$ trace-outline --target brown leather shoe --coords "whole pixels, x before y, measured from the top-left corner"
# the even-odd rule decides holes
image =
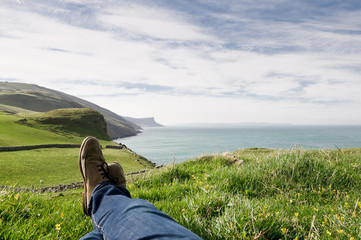
[[[115,185],[119,185],[125,188],[126,188],[126,181],[124,171],[120,164],[116,162],[112,162],[108,164],[109,174],[110,177],[112,181]]]
[[[80,148],[79,161],[80,172],[81,172],[84,182],[83,205],[83,210],[86,215],[87,213],[87,207],[92,193],[96,185],[102,182],[106,181],[110,181],[108,166],[106,163],[101,150],[101,147],[98,141],[95,137],[88,137],[84,139],[84,140]]]

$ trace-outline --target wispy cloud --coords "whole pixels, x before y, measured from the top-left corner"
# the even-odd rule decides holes
[[[212,1],[208,0],[188,1],[85,1],[3,1],[0,5],[0,79],[34,83],[86,98],[123,115],[133,116],[154,115],[165,123],[192,121],[258,121],[308,123],[353,123],[361,121],[361,113],[355,113],[354,108],[361,104],[361,97],[358,92],[361,87],[360,77],[361,69],[361,7],[358,2],[292,1],[285,0],[273,1]],[[333,117],[339,111],[343,117]]]
[[[114,8],[107,9],[96,18],[105,24],[109,25],[108,27],[118,30],[120,35],[124,34],[125,31],[127,35],[133,36],[131,34],[140,35],[140,37],[158,40],[177,41],[207,41],[212,40],[210,36],[202,33],[202,29],[186,22],[179,13],[163,9],[131,4],[131,5],[125,4],[114,9]]]

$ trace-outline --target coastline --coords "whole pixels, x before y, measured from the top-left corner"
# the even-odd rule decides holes
[[[158,164],[166,164],[173,161],[180,162],[205,154],[210,154],[226,152],[231,152],[239,149],[252,148],[285,149],[297,148],[310,149],[328,149],[361,148],[361,125],[350,126],[334,125],[321,126],[311,125],[281,125],[243,126],[226,125],[214,127],[202,126],[203,127],[191,126],[178,126],[166,126],[162,128],[144,128],[143,132],[136,136],[117,139],[113,141],[124,144],[149,160]]]

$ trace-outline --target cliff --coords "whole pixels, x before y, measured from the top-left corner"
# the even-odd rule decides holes
[[[136,124],[141,127],[162,127],[164,126],[160,124],[155,121],[154,117],[143,118],[139,118],[123,117],[123,118]]]

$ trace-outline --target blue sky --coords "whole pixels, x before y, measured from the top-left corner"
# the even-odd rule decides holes
[[[257,122],[307,124],[361,124],[361,38],[361,1],[291,0],[260,1],[256,0],[220,1],[208,0],[103,1],[64,0],[60,1],[31,0],[5,1],[0,2],[0,81],[32,83],[61,91],[86,99],[124,116],[139,117],[154,116],[159,123],[168,124],[199,122],[222,123]]]

